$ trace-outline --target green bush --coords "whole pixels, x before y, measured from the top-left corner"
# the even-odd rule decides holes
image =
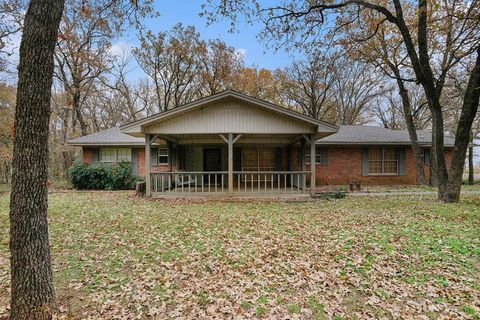
[[[136,178],[132,176],[130,163],[126,162],[121,162],[112,164],[108,163],[98,163],[92,164],[80,163],[76,163],[68,169],[68,176],[70,181],[74,188],[79,189],[113,190],[118,190],[133,189],[136,182]]]

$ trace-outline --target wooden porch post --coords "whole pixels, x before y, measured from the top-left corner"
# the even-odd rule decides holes
[[[146,133],[145,138],[145,166],[146,192],[146,196],[149,197],[151,196],[151,135]]]
[[[219,135],[228,145],[228,195],[233,195],[233,146],[236,141],[242,136],[241,134],[237,134],[234,139],[233,133],[229,133],[227,137],[221,134]]]
[[[315,135],[313,134],[311,135],[310,136],[310,166],[311,172],[310,185],[311,183],[310,189],[312,197],[314,197],[316,192],[316,174],[315,170],[316,164],[316,152],[315,139]]]
[[[233,142],[233,134],[229,132],[228,137],[228,192],[229,196],[233,195]]]
[[[304,172],[306,171],[305,156],[305,140],[303,137],[301,141],[300,153],[301,171]],[[302,174],[302,192],[305,192],[306,188],[306,175]]]

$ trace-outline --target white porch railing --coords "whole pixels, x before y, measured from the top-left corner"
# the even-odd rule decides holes
[[[260,191],[269,192],[282,192],[304,191],[304,183],[309,172],[305,171],[234,171],[234,176],[236,179],[236,191],[241,192],[262,192]]]
[[[208,172],[200,171],[198,172],[173,172],[151,173],[151,187],[153,193],[228,193],[228,171]],[[295,192],[304,192],[306,177],[311,173],[308,171],[233,171],[233,194],[243,193],[262,192],[266,193]]]
[[[228,172],[224,171],[220,171],[218,172],[173,172],[151,173],[151,180],[152,192],[174,192],[178,193],[203,192],[226,192]]]

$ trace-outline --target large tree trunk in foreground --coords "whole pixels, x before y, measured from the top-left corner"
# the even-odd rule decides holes
[[[53,55],[58,32],[58,28],[64,5],[64,0],[31,0],[25,18],[23,33],[20,48],[19,76],[16,103],[12,187],[10,209],[11,290],[11,302],[10,319],[51,319],[55,298],[52,276],[47,219],[47,182],[48,142],[51,90],[54,65]]]
[[[448,176],[448,180],[441,198],[445,202],[459,202],[460,192],[467,149],[469,144],[472,126],[473,122],[478,110],[480,95],[480,46],[477,50],[477,56],[475,65],[470,75],[466,90],[465,91],[461,115],[459,120],[455,138],[455,143],[452,160]]]

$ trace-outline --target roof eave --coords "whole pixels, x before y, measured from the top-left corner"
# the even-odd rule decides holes
[[[72,146],[119,146],[117,145],[126,146],[143,146],[146,144],[143,142],[94,142],[67,142],[67,145]]]
[[[322,141],[321,139],[316,141],[315,145],[329,145],[336,146],[334,145],[350,146],[354,146],[375,145],[379,146],[384,145],[408,146],[412,146],[410,142],[401,142],[395,141],[397,142],[391,141],[392,142],[384,141],[380,142],[374,141],[375,142],[369,141],[355,141],[357,142],[349,141],[336,141],[338,142]],[[424,147],[431,147],[431,143],[419,143],[419,146]],[[448,148],[454,147],[454,145],[448,144],[443,145]]]

